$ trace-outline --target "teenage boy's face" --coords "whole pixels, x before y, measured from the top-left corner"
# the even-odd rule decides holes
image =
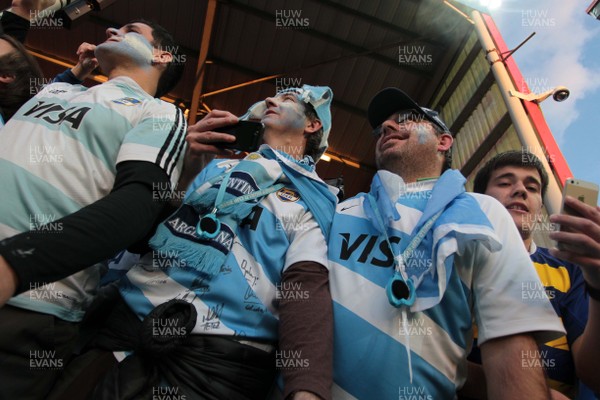
[[[521,233],[527,232],[531,232],[539,218],[543,203],[541,192],[542,187],[541,178],[536,168],[528,168],[513,166],[505,166],[492,171],[485,193],[497,199],[501,204],[505,206],[512,217],[517,227]]]

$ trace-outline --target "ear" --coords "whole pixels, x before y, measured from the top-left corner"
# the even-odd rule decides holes
[[[440,152],[445,152],[451,148],[453,143],[453,137],[448,133],[442,133],[438,138],[438,145],[437,150]]]
[[[173,61],[173,56],[170,52],[166,51],[156,51],[155,49],[152,61],[152,65],[161,64],[165,66],[169,63]]]
[[[320,120],[316,119],[312,121],[307,118],[306,120],[307,120],[305,128],[305,134],[312,134],[316,132],[320,129],[322,128],[322,124]]]
[[[0,82],[3,83],[7,84],[13,82],[15,78],[15,76],[14,75],[6,74],[0,74]]]

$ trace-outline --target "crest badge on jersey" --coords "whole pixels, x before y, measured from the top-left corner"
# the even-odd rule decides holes
[[[113,100],[114,103],[123,105],[128,106],[134,106],[140,104],[141,104],[141,100],[131,97],[124,97],[124,98]]]
[[[300,193],[297,191],[293,189],[287,188],[282,188],[276,192],[277,197],[282,201],[285,202],[297,202],[300,198]]]
[[[249,154],[244,158],[247,160],[256,160],[264,157],[258,153],[254,152]]]

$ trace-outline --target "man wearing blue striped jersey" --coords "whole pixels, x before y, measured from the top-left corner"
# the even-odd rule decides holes
[[[331,399],[332,318],[328,279],[326,242],[336,203],[335,196],[315,172],[315,162],[326,149],[331,123],[330,105],[333,95],[328,87],[304,85],[300,88],[289,89],[254,105],[245,117],[264,123],[264,145],[242,159],[216,159],[210,162],[192,182],[181,207],[161,224],[150,241],[151,250],[120,281],[120,300],[102,333],[91,342],[94,348],[115,352],[110,372],[96,380],[85,378],[101,393],[110,398],[120,398],[115,388],[123,377],[136,378],[128,387],[130,393],[151,393],[159,384],[191,399],[264,399],[271,389],[277,370],[283,375],[285,397],[296,399]],[[190,129],[188,139],[192,155],[227,154],[217,143],[236,139],[231,135],[215,132],[216,128],[236,123],[238,118],[227,112],[214,110]]]
[[[512,217],[556,313],[561,319],[567,334],[556,340],[539,345],[550,387],[571,398],[577,395],[577,382],[578,378],[600,393],[600,382],[597,375],[600,368],[600,358],[594,355],[598,350],[597,339],[600,335],[597,324],[587,324],[588,320],[600,320],[598,300],[586,295],[585,285],[586,281],[579,266],[556,257],[556,251],[537,246],[533,240],[534,229],[545,226],[541,224],[542,200],[548,186],[548,177],[540,160],[530,152],[523,150],[500,153],[488,161],[477,173],[474,183],[474,191],[492,196],[504,206]],[[591,394],[579,393],[578,399],[589,399],[594,398]],[[590,255],[589,249],[584,255]]]
[[[0,390],[2,394],[24,398],[45,398],[56,376],[69,359],[77,334],[77,327],[94,295],[99,278],[99,266],[94,264],[109,258],[122,249],[143,241],[153,230],[160,217],[165,204],[154,200],[159,191],[169,192],[179,179],[185,145],[186,124],[182,112],[172,105],[157,99],[172,89],[181,75],[182,66],[174,64],[172,54],[163,50],[174,44],[171,35],[157,24],[139,21],[128,24],[120,29],[108,28],[106,41],[96,47],[95,54],[102,70],[109,78],[107,82],[90,88],[64,83],[49,84],[22,107],[0,131],[0,185],[5,192],[0,207],[0,256],[0,304],[8,303],[0,312],[0,350],[3,361],[0,373]]]
[[[521,353],[536,349],[536,341],[554,338],[564,332],[547,299],[528,303],[522,300],[523,283],[539,282],[507,212],[498,202],[486,196],[465,193],[465,180],[459,172],[448,169],[453,137],[436,112],[420,106],[398,88],[386,88],[371,100],[368,110],[369,121],[376,136],[376,161],[379,170],[372,181],[370,192],[360,194],[338,205],[328,245],[329,249],[331,292],[334,304],[334,399],[453,399],[466,379],[466,354],[471,345],[473,319],[479,322],[489,399],[509,398],[546,399],[548,392],[541,368],[521,369],[520,358]]]

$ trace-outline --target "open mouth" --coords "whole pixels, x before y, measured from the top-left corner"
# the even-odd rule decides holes
[[[522,204],[514,203],[509,205],[505,207],[509,210],[511,210],[521,212],[529,212],[528,208],[524,205]]]

